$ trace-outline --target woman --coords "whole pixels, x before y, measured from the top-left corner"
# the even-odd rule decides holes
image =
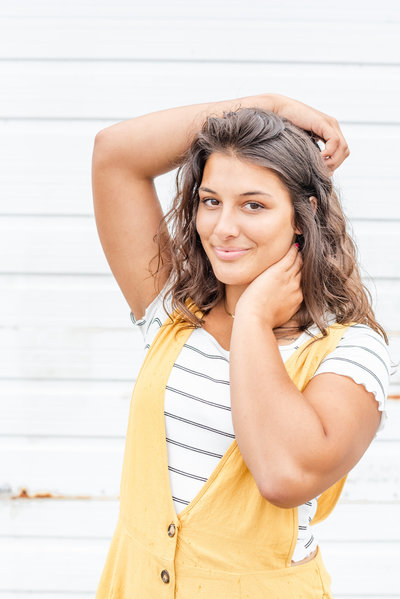
[[[97,134],[93,160],[93,192],[98,232],[111,269],[130,306],[132,322],[143,332],[147,353],[135,387],[129,421],[121,486],[120,515],[96,598],[169,596],[185,599],[194,597],[243,598],[330,597],[330,580],[310,526],[329,515],[338,499],[348,471],[359,461],[382,424],[389,372],[386,334],[375,319],[355,262],[355,250],[329,176],[349,153],[336,121],[294,100],[269,94],[213,104],[189,106],[150,114],[109,127]],[[178,190],[171,212],[164,218],[154,189],[153,178],[179,165]],[[315,138],[327,141],[322,153]]]

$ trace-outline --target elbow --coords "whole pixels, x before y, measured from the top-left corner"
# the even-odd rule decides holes
[[[292,473],[280,473],[279,476],[266,478],[262,484],[258,485],[259,490],[262,497],[272,504],[278,507],[287,509],[297,507],[309,500],[314,498],[312,487],[306,476],[299,472]]]
[[[110,131],[110,127],[100,130],[96,135],[94,139],[92,155],[92,168],[93,172],[98,172],[102,173],[106,168],[117,168],[119,169],[125,166],[127,158],[124,154],[124,149],[122,144],[117,135]]]
[[[138,138],[132,130],[128,133],[118,128],[118,124],[99,130],[94,138],[93,151],[93,164],[95,168],[101,168],[108,167],[126,170],[130,176],[134,176],[138,179],[147,179],[151,180],[155,177],[148,174],[144,167],[147,167],[147,162],[143,158],[143,143]]]
[[[266,500],[277,507],[289,509],[301,505],[301,503],[296,500],[294,495],[292,491],[289,487],[283,485],[275,488],[270,487],[259,489],[262,496]]]
[[[103,156],[115,151],[116,144],[112,136],[109,131],[110,127],[105,128],[100,130],[96,135],[94,139],[94,147],[93,152],[94,154]]]

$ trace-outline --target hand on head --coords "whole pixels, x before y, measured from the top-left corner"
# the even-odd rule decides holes
[[[328,115],[301,102],[285,96],[277,95],[276,98],[275,112],[281,116],[290,120],[297,126],[307,131],[312,131],[316,137],[325,143],[325,147],[321,153],[330,174],[336,170],[350,154],[348,145],[344,137],[338,122],[335,118]]]

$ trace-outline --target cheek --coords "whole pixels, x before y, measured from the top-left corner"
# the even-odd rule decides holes
[[[198,234],[201,239],[205,238],[210,231],[210,223],[209,225],[208,220],[205,216],[201,211],[199,211],[196,216],[195,226]]]
[[[264,260],[275,262],[282,258],[287,252],[289,250],[294,238],[295,233],[290,223],[285,219],[279,219],[273,224],[270,222],[265,226],[258,228],[252,232],[252,238],[257,244],[260,252],[259,255]]]
[[[195,222],[195,227],[196,231],[200,238],[202,238],[202,231],[201,220],[197,215]]]

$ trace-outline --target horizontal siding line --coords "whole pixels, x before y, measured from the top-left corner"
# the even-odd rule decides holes
[[[69,540],[84,541],[93,539],[96,541],[109,541],[113,536],[100,537],[91,535],[85,536],[81,536],[35,535],[22,534],[6,535],[0,534],[0,539],[13,539],[46,540],[58,541]],[[320,544],[323,548],[326,543],[334,545],[340,544],[341,545],[351,545],[360,543],[360,539],[332,539],[324,536]],[[398,545],[400,538],[399,540],[395,539],[382,540],[378,538],[372,538],[370,539],[363,539],[361,543],[369,543],[374,545],[379,544],[393,544]]]
[[[389,506],[394,505],[400,507],[400,499],[384,500],[357,499],[357,500],[348,499],[344,498],[340,498],[340,503],[336,505],[359,505],[366,506],[370,505]]]
[[[366,276],[362,277],[364,282],[371,283],[369,282],[379,281],[396,282],[400,280],[400,276],[398,277],[392,277],[376,276],[372,277],[369,275],[364,275]]]
[[[69,503],[80,503],[84,502],[95,503],[112,503],[118,506],[120,502],[119,494],[113,495],[105,495],[101,494],[97,495],[83,495],[75,494],[65,495],[52,493],[50,497],[36,496],[37,495],[30,496],[25,494],[21,496],[21,492],[27,492],[27,489],[18,485],[18,496],[12,495],[13,489],[0,490],[0,503],[3,508],[6,502],[12,502],[12,504],[25,503],[30,504],[34,503],[38,504],[42,502],[62,504]]]
[[[101,497],[84,497],[66,496],[60,497],[55,496],[47,498],[30,497],[29,499],[25,497],[12,498],[10,497],[2,498],[1,501],[9,501],[21,503],[29,501],[30,504],[37,503],[45,501],[51,503],[55,503],[59,504],[64,502],[87,502],[103,504],[105,502],[110,502],[119,503],[119,497],[99,496]],[[382,507],[399,506],[400,508],[400,499],[396,500],[350,500],[342,497],[338,505],[361,506],[377,505]]]
[[[21,381],[25,382],[30,381],[47,381],[52,383],[55,382],[91,382],[95,383],[100,382],[105,382],[130,383],[135,381],[137,377],[133,376],[130,378],[100,378],[97,376],[93,378],[89,378],[85,377],[81,378],[65,377],[23,377],[19,376],[13,377],[0,377],[0,383],[3,381]]]
[[[20,271],[0,271],[0,277],[23,277],[27,276],[35,277],[33,276],[48,277],[81,277],[79,278],[88,277],[86,278],[95,277],[107,277],[111,278],[112,274],[96,272],[90,272],[86,273],[78,272],[65,272],[61,270],[56,272],[40,271],[32,271],[28,272]],[[373,277],[366,273],[362,280],[366,282],[383,281],[397,282],[400,281],[400,275],[397,277],[379,276],[377,275]],[[363,268],[362,264],[360,268]]]
[[[132,330],[131,323],[128,322],[127,327],[103,326],[98,325],[94,326],[76,325],[67,325],[63,328],[66,330],[80,330],[88,333],[97,332],[108,332],[112,331],[113,333],[122,332],[127,332],[127,330]],[[11,331],[20,331],[21,329],[34,328],[39,327],[46,330],[51,330],[54,328],[60,329],[60,325],[58,323],[55,328],[53,324],[43,327],[40,325],[33,324],[31,325],[28,324],[24,325],[0,325],[0,330]],[[391,330],[386,327],[385,330],[388,335],[392,337],[400,337],[400,331],[395,330]],[[1,377],[2,380],[15,380],[17,377]],[[43,377],[29,377],[29,380],[43,380]],[[53,380],[73,380],[69,378],[57,378],[53,379],[49,377]],[[102,381],[106,379],[100,378],[96,380]],[[79,377],[79,381],[86,380]],[[60,274],[52,275],[53,276],[60,276]],[[382,339],[382,345],[385,345]],[[87,380],[93,380],[91,379],[86,379]]]
[[[3,381],[48,381],[53,383],[57,381],[64,382],[78,383],[85,382],[98,383],[96,382],[121,383],[131,382],[136,379],[136,377],[128,378],[101,378],[97,376],[94,378],[84,377],[80,378],[72,377],[56,377],[40,376],[36,377],[30,376],[25,377],[17,376],[0,376],[0,383]],[[400,333],[391,333],[390,331],[386,331],[389,336],[399,336]],[[109,329],[104,328],[107,332]],[[47,328],[51,329],[54,327],[49,327]],[[96,329],[100,327],[92,327]],[[121,329],[119,330],[125,331],[125,329]],[[6,328],[5,326],[0,328]],[[75,328],[81,328],[80,326]],[[135,353],[133,349],[132,353]],[[127,329],[129,329],[128,325]]]
[[[13,588],[11,589],[0,589],[0,598],[4,595],[4,599],[19,598],[17,596],[39,598],[49,596],[53,599],[56,597],[60,598],[65,597],[69,598],[75,596],[79,599],[86,594],[88,598],[93,599],[96,592],[96,588],[89,594],[84,591],[71,591],[69,590],[65,591],[58,588],[51,590],[44,590],[36,588],[32,590],[17,589]],[[384,595],[378,599],[385,599],[392,596]],[[369,596],[363,595],[364,598]],[[371,597],[375,599],[375,595]],[[398,596],[395,596],[398,599]]]
[[[287,60],[241,59],[180,58],[128,58],[122,57],[118,58],[100,57],[102,58],[81,57],[77,58],[71,57],[58,57],[54,58],[48,57],[36,57],[32,58],[28,57],[0,57],[0,63],[14,62],[41,63],[52,63],[57,62],[80,63],[134,63],[175,64],[232,64],[243,65],[252,64],[275,65],[317,66],[325,65],[330,66],[359,67],[396,68],[400,66],[400,62],[340,61],[295,60],[297,59]]]
[[[84,498],[82,495],[67,495],[63,494],[58,495],[53,492],[51,493],[51,497],[43,497],[27,496],[21,497],[20,493],[26,491],[26,488],[19,485],[15,491],[4,493],[3,491],[0,495],[0,502],[3,506],[8,504],[6,503],[11,501],[13,506],[15,502],[25,502],[30,505],[34,502],[56,502],[63,503],[68,502],[81,503],[82,501],[93,502],[99,502],[119,504],[120,503],[120,499],[119,495],[103,495],[100,493],[97,495],[93,494]],[[18,495],[12,495],[9,493],[18,493]]]
[[[91,599],[93,599],[96,589],[89,593],[84,591],[66,591],[55,589],[57,590],[42,590],[38,589],[30,590],[17,589],[13,588],[14,589],[0,589],[0,598],[5,594],[5,599],[10,599],[10,597],[27,596],[35,598],[44,596],[59,597],[62,599],[63,595],[68,598],[72,596],[76,596],[80,599],[82,596],[86,596]],[[391,596],[386,595],[381,599],[384,599]],[[364,598],[369,596],[363,595]],[[375,595],[371,597],[375,599]]]
[[[1,434],[0,432],[0,440],[15,439],[61,439],[59,438],[71,440],[77,439],[82,440],[84,439],[93,440],[99,439],[104,440],[126,440],[126,434],[122,435],[115,435],[103,434],[99,435],[79,434],[64,434],[60,433],[56,434],[46,434],[42,433],[38,434],[25,433]],[[378,437],[373,440],[374,444],[384,445],[399,445],[399,439],[389,439]],[[202,426],[202,428],[210,428],[208,427]],[[210,430],[215,431],[215,428]],[[225,434],[221,432],[220,434]],[[128,403],[129,399],[127,399]],[[228,433],[226,433],[227,437]]]
[[[100,277],[103,279],[112,279],[113,277],[112,273],[97,273],[91,272],[87,273],[75,272],[77,273],[65,272],[61,272],[49,273],[48,271],[42,272],[34,271],[36,272],[6,272],[0,271],[0,277],[4,276],[5,277],[11,276],[32,277],[40,276],[41,277],[51,277],[55,276],[85,278],[96,277]],[[128,319],[129,321],[129,314]],[[397,280],[397,278],[394,279]]]
[[[81,599],[84,597],[89,599],[93,599],[96,589],[94,588],[91,592],[83,591],[46,590],[36,589],[27,591],[18,589],[0,589],[0,598],[9,599],[12,597],[18,598],[19,596],[26,597],[32,597],[32,599],[43,598],[50,596],[53,599],[56,597],[61,599],[65,597],[68,599],[75,597]],[[399,594],[389,594],[381,592],[379,595],[373,594],[364,594],[335,593],[335,599],[339,599],[343,598],[348,599],[399,599]]]
[[[86,277],[97,277],[101,280],[106,278],[111,280],[114,276],[110,273],[70,273],[56,272],[52,273],[46,272],[42,273],[30,272],[0,272],[0,278],[3,277],[7,278],[10,277],[40,276],[47,279],[49,278],[56,277],[68,278],[75,277],[79,278]],[[376,276],[372,277],[366,275],[362,277],[364,282],[368,283],[372,283],[377,280],[384,282],[396,282],[400,281],[400,273],[399,276],[394,277],[386,276]],[[129,313],[128,315],[128,322],[129,320]]]
[[[31,218],[35,219],[42,218],[67,219],[76,218],[90,220],[94,220],[94,213],[27,213],[23,212],[19,213],[0,212],[0,217],[9,218]],[[352,218],[348,217],[350,224],[362,222],[381,223],[400,223],[400,218],[389,218],[376,216],[378,217],[360,217]],[[341,195],[345,195],[345,190],[338,194]],[[394,181],[398,182],[398,178],[394,178]],[[172,193],[171,198],[172,200]]]
[[[77,218],[88,219],[92,220],[94,217],[94,213],[38,213],[27,213],[23,212],[19,213],[8,213],[0,212],[0,217],[21,218],[59,218],[63,219],[68,218]],[[382,219],[391,222],[395,222],[395,219]],[[375,220],[374,218],[370,220]],[[400,217],[398,220],[400,221]]]
[[[50,273],[47,271],[34,270],[36,271],[26,272],[21,271],[15,272],[0,271],[0,277],[3,276],[18,275],[22,277],[32,276],[33,277],[41,277],[50,275],[72,277],[112,277],[112,274],[95,272],[64,272],[60,271],[58,272]]]
[[[104,536],[66,536],[36,535],[19,534],[9,535],[4,535],[0,534],[0,539],[24,539],[48,540],[50,539],[54,541],[70,540],[83,541],[90,540],[92,539],[99,542],[104,541],[106,542],[111,540],[112,535],[103,537]]]
[[[80,13],[76,14],[72,13],[65,15],[59,12],[55,14],[45,14],[39,15],[32,13],[3,13],[1,17],[5,18],[26,21],[52,20],[53,21],[64,17],[73,20],[90,19],[94,22],[99,21],[120,21],[151,21],[171,23],[178,22],[188,22],[196,19],[196,22],[207,21],[216,21],[225,23],[230,22],[237,22],[242,23],[243,19],[232,14],[233,13],[222,16],[213,15],[212,17],[199,18],[198,13],[194,16],[190,13],[186,15],[176,14],[171,14],[159,16],[151,14],[146,14],[142,15],[117,13],[113,15],[98,15],[93,11],[89,13]],[[269,22],[285,24],[292,24],[309,23],[351,25],[355,24],[380,25],[386,25],[388,22],[387,18],[377,19],[382,15],[377,12],[376,18],[369,18],[368,15],[360,15],[361,19],[346,15],[344,19],[335,18],[325,21],[322,16],[302,18],[301,16],[285,20],[283,16],[278,17],[274,16],[270,17],[266,13],[255,18],[244,18],[245,21]],[[400,23],[400,19],[391,14],[390,17],[390,24],[395,24]]]
[[[81,440],[83,439],[94,440],[98,439],[105,440],[126,440],[126,434],[122,435],[117,435],[101,434],[97,435],[81,434],[65,434],[61,433],[55,434],[32,434],[28,433],[14,434],[0,434],[0,440],[15,439],[62,439],[71,439],[69,440],[77,439]],[[378,442],[382,440],[376,439],[375,442]]]
[[[360,543],[360,539],[333,539],[324,536],[320,544],[323,550],[324,544],[328,543],[334,545],[351,545]],[[363,537],[362,542],[364,544],[370,543],[371,545],[382,544],[394,544],[398,545],[400,540],[400,539],[392,539],[384,540],[372,538],[370,539],[364,539]],[[52,538],[51,536],[47,538]]]
[[[92,592],[80,591],[65,591],[31,590],[27,591],[15,589],[11,590],[0,590],[0,598],[9,599],[12,597],[18,598],[19,596],[26,597],[32,597],[32,599],[36,599],[49,596],[53,599],[56,597],[60,599],[64,597],[68,599],[75,597],[79,599],[93,599],[96,590],[94,588]],[[344,598],[345,599],[399,599],[399,594],[380,594],[379,596],[375,594],[364,594],[358,595],[350,594],[339,594],[335,593],[335,598],[338,599]]]
[[[393,283],[397,283],[400,279],[400,276],[390,276],[386,277],[382,276],[375,276],[373,277],[364,271],[362,275],[362,281],[367,284],[373,284],[375,280],[376,281],[381,281],[381,282],[385,281]],[[397,332],[393,331],[393,335]],[[361,264],[361,269],[363,268]]]
[[[113,121],[115,123],[133,118],[134,115],[120,115],[113,116],[91,117],[58,117],[26,116],[0,115],[0,124],[8,124],[13,121],[18,122],[94,122],[96,121],[100,123],[104,122]],[[365,126],[388,127],[400,127],[400,121],[358,121],[341,119],[339,124],[349,126]],[[141,113],[137,116],[141,116],[146,113]],[[214,100],[210,99],[210,103]]]
[[[93,122],[97,121],[101,123],[104,122],[113,121],[115,123],[120,120],[120,117],[53,117],[19,117],[21,116],[15,117],[9,115],[5,116],[0,116],[0,123],[4,125],[8,125],[11,121],[20,122],[78,122]],[[126,116],[122,118],[128,119],[133,117]]]
[[[75,331],[76,329],[90,333],[95,331],[100,332],[108,331],[112,330],[114,333],[121,332],[125,332],[128,330],[132,330],[132,323],[128,321],[128,325],[123,327],[119,326],[100,326],[102,325],[87,326],[83,324],[75,325],[67,325],[62,328],[67,329],[71,329]],[[29,325],[30,324],[18,325],[14,324],[10,325],[0,325],[0,330],[14,331],[18,331],[22,329],[30,328],[40,326],[35,324]],[[389,336],[396,337],[400,337],[400,331],[392,330],[385,326],[385,330]],[[364,324],[358,323],[353,328],[359,328],[368,326]],[[47,326],[41,327],[47,330],[55,328],[53,324]],[[49,275],[52,276],[61,277],[60,273]],[[56,327],[58,330],[61,326],[57,323]],[[229,383],[229,381],[222,381],[225,385]],[[5,276],[19,276],[15,274],[10,275],[8,274]],[[382,343],[386,348],[386,344],[381,340]],[[36,376],[31,379],[36,381]],[[171,389],[169,390],[176,391],[176,389]],[[68,380],[66,379],[57,379],[60,380]],[[9,377],[1,377],[5,379]],[[14,376],[9,378],[14,379]],[[0,274],[0,281],[1,279],[1,272]],[[400,279],[396,279],[397,282]],[[367,282],[371,284],[371,281]],[[38,377],[41,379],[44,377]],[[103,380],[102,378],[97,380]],[[129,306],[127,308],[129,311]]]
[[[350,225],[353,223],[366,222],[370,222],[391,223],[400,222],[400,218],[383,218],[377,217],[351,217],[353,218],[347,217],[350,223]],[[339,193],[339,196],[343,194],[344,196],[346,192],[342,192],[342,194]]]

